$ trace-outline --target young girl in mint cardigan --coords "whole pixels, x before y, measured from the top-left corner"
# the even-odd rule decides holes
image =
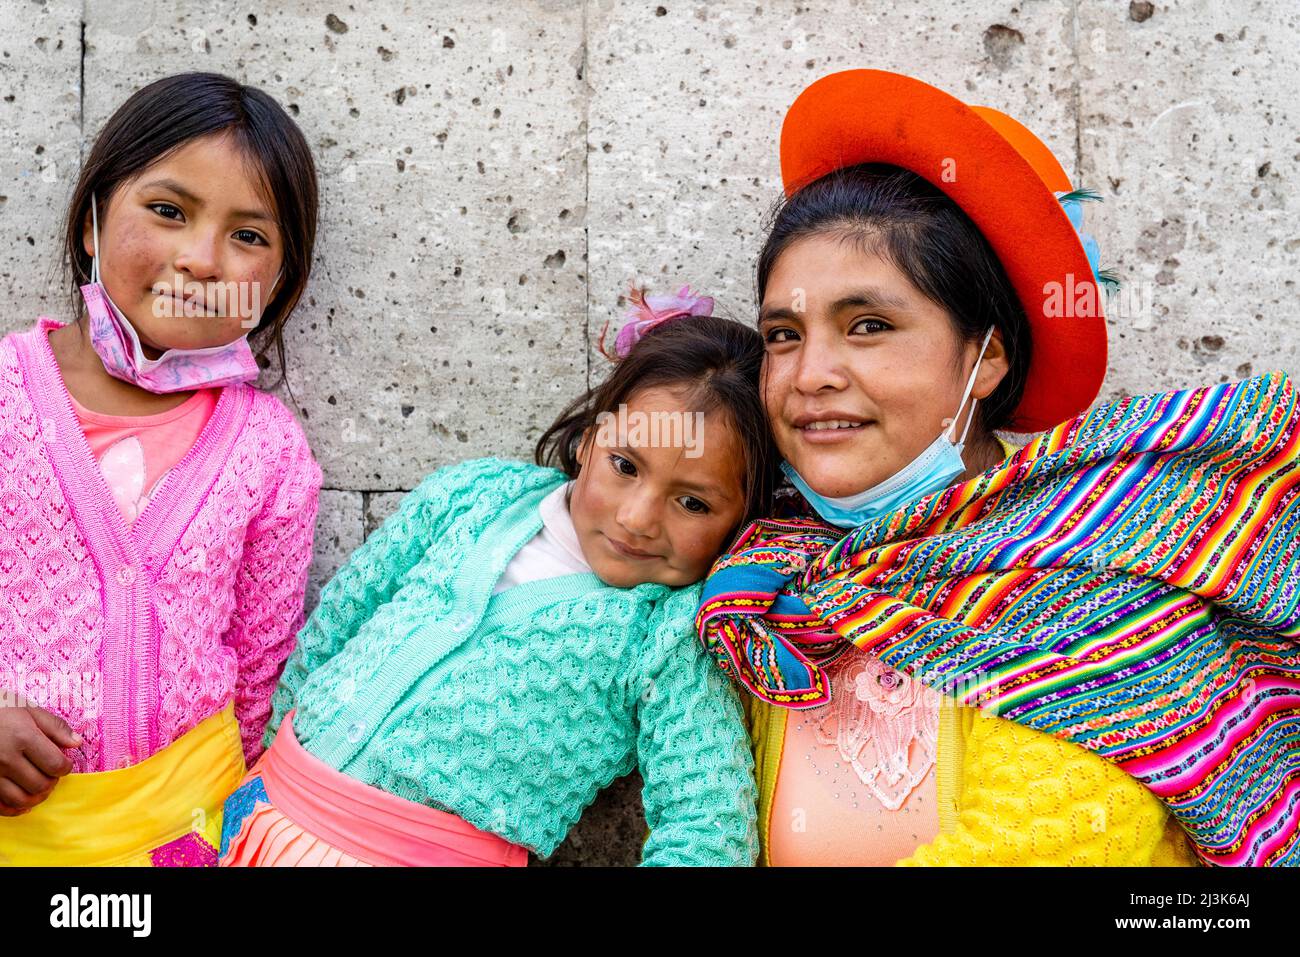
[[[536,465],[485,458],[442,469],[427,478],[331,581],[302,633],[274,697],[267,753],[226,803],[222,865],[518,865],[553,852],[601,788],[640,765],[649,830],[644,864],[751,865],[757,853],[753,767],[738,697],[704,655],[691,630],[701,579],[744,517],[761,513],[772,482],[771,457],[757,389],[763,346],[754,330],[708,315],[712,303],[683,292],[677,298],[643,301],[618,341],[619,360],[609,380],[572,404],[539,442]]]

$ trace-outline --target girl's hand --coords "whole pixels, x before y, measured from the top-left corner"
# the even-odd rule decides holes
[[[0,706],[0,816],[12,817],[25,814],[48,797],[58,779],[72,770],[72,762],[61,749],[79,747],[83,740],[64,720],[40,707],[20,704],[16,706]],[[21,696],[8,696],[9,700],[24,701]]]

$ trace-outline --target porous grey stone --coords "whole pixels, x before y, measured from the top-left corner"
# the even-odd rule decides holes
[[[12,2],[0,3],[0,290],[8,307],[0,318],[0,334],[29,326],[41,312],[63,320],[71,319],[72,305],[61,280],[62,216],[77,176],[81,143],[80,112],[80,74],[81,68],[80,3],[73,0],[48,0],[42,3]]]
[[[767,214],[781,192],[778,146],[781,120],[799,93],[816,78],[843,69],[868,67],[910,73],[967,101],[996,107],[1022,119],[1059,154],[1068,169],[1075,165],[1072,4],[1063,0],[1003,7],[969,0],[947,5],[823,3],[673,3],[658,17],[654,6],[606,1],[588,5],[588,50],[591,120],[587,138],[592,376],[603,374],[606,362],[593,350],[604,325],[619,328],[628,281],[637,281],[664,293],[688,282],[716,298],[715,312],[752,323],[756,313],[754,270]],[[1020,36],[1012,51],[1000,39],[991,54],[985,33]]]
[[[364,532],[366,539],[382,525],[385,520],[396,510],[405,496],[406,492],[375,492],[367,494],[364,512]]]
[[[318,602],[320,590],[334,575],[363,541],[362,493],[335,489],[322,489],[320,493],[313,558],[310,568],[305,605],[306,613],[310,614]]]
[[[1295,372],[1300,366],[1294,316],[1297,305],[1296,266],[1300,258],[1299,204],[1294,185],[1300,166],[1297,138],[1300,57],[1294,9],[1285,4],[1224,5],[1203,1],[1175,5],[1139,22],[1118,6],[1079,4],[1080,65],[1079,118],[1084,183],[1098,188],[1105,202],[1086,205],[1090,228],[1099,241],[1103,265],[1113,265],[1124,283],[1109,312],[1110,362],[1103,396],[1111,397],[1231,380],[1277,369]]]

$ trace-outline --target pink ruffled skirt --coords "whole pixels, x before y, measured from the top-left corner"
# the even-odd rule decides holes
[[[273,743],[225,803],[220,866],[299,866],[339,867],[360,866],[522,866],[527,864],[527,849],[479,829],[453,814],[409,801],[342,774],[306,751],[295,738],[291,713],[285,717]]]

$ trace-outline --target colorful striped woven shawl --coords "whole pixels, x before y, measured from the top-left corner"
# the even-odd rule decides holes
[[[832,694],[823,666],[853,643],[942,693],[1092,750],[1132,774],[1168,805],[1208,864],[1300,864],[1300,613],[1297,609],[1300,421],[1294,384],[1281,373],[1208,388],[1130,398],[1098,408],[1042,435],[997,468],[844,534],[811,520],[752,524],[713,569],[697,619],[701,638],[722,669],[766,702],[794,709],[824,705]]]

